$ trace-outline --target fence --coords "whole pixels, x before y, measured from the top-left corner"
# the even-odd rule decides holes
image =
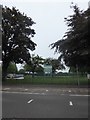
[[[51,84],[66,85],[79,85],[77,86],[82,85],[88,85],[90,82],[90,80],[87,79],[87,75],[85,74],[78,74],[78,75],[75,73],[72,74],[68,73],[62,73],[58,74],[51,74],[53,75],[47,74],[48,75],[42,74],[35,74],[34,76],[30,75],[26,74],[28,75],[25,74],[23,78],[23,79],[19,77],[19,80],[17,76],[17,78],[8,78],[5,82],[5,83],[14,84]]]

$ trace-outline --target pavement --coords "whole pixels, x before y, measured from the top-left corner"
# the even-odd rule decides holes
[[[58,85],[24,85],[20,84],[22,85],[3,85],[1,91],[17,92],[25,92],[38,93],[42,93],[47,92],[56,94],[60,93],[58,94],[69,94],[67,93],[75,94],[79,94],[83,95],[81,94],[88,95],[90,92],[90,88],[88,88],[85,86],[72,86]]]

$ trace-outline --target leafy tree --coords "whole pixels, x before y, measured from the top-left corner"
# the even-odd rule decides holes
[[[17,72],[20,74],[24,74],[25,72],[25,70],[23,69],[21,69]]]
[[[7,69],[7,73],[16,73],[17,71],[17,67],[15,63],[10,62],[8,68]]]
[[[27,71],[31,71],[31,66],[26,63],[25,63],[24,67],[25,73]]]
[[[43,75],[44,74],[44,70],[42,66],[40,66],[40,65],[36,67],[36,73],[39,75]]]
[[[55,48],[57,49],[55,51],[60,53],[60,55],[59,60],[63,59],[65,62],[65,63],[67,66],[76,68],[77,65],[80,72],[80,70],[90,71],[90,61],[89,63],[90,59],[90,40],[88,38],[90,37],[90,33],[89,35],[88,32],[90,28],[90,8],[89,8],[85,11],[80,10],[78,6],[76,5],[72,5],[71,7],[73,8],[74,12],[74,14],[69,16],[68,18],[65,18],[65,22],[67,23],[68,29],[64,36],[63,35],[63,39],[56,41],[58,42],[53,43],[50,45],[52,49]],[[84,68],[88,68],[87,69],[83,69]]]
[[[33,75],[35,71],[37,74],[43,74],[43,67],[41,65],[37,65],[34,70]],[[24,69],[24,70],[28,72],[32,72],[33,67],[32,66],[31,64],[25,64]]]
[[[39,72],[43,70],[41,69],[42,67],[43,62],[44,64],[44,59],[41,57],[37,55],[35,56],[33,53],[30,60],[31,61],[26,62],[28,63],[23,67],[28,71],[29,71],[33,73],[32,75],[34,76],[34,72],[38,72],[37,71]]]
[[[17,63],[23,63],[23,61],[27,61],[26,62],[30,59],[30,52],[28,51],[33,50],[31,51],[35,50],[35,48],[36,44],[31,40],[32,36],[33,38],[35,33],[34,29],[31,29],[31,26],[36,23],[32,21],[32,19],[23,13],[23,14],[18,10],[14,7],[11,8],[13,9],[11,9],[7,7],[3,8],[2,9],[2,58],[3,64],[2,68],[3,72],[3,76],[5,77],[7,72],[7,67],[8,69],[9,64],[11,61]]]

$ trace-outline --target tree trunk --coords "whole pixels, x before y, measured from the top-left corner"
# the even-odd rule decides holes
[[[7,70],[9,63],[10,62],[5,61],[7,62],[3,61],[2,70],[2,80],[5,81],[6,79],[7,74]]]

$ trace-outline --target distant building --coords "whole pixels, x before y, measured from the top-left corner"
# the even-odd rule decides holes
[[[44,64],[44,74],[52,74],[52,67],[53,66],[49,65]]]

